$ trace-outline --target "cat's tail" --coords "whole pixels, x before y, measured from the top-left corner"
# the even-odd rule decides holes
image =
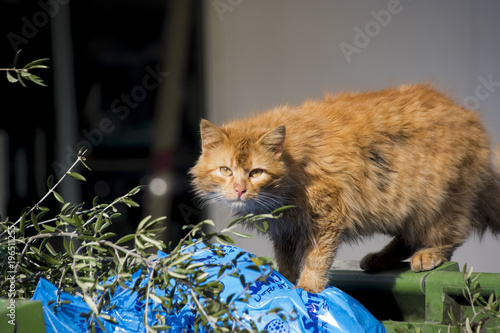
[[[481,221],[483,232],[485,229],[489,229],[495,234],[500,235],[500,144],[496,146],[496,150],[492,152],[493,172],[493,176],[491,181],[488,186],[482,194],[480,206]]]

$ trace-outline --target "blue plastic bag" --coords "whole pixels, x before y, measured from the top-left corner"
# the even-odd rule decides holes
[[[243,322],[253,321],[259,330],[282,333],[291,332],[385,332],[384,326],[357,301],[337,288],[331,287],[317,294],[308,293],[301,289],[293,289],[294,286],[276,271],[272,270],[264,282],[257,281],[261,273],[248,267],[255,264],[249,259],[254,256],[235,246],[218,245],[224,253],[223,257],[218,256],[209,248],[203,246],[193,250],[192,259],[204,263],[204,271],[210,275],[208,281],[216,280],[220,265],[229,264],[238,256],[235,267],[240,275],[244,275],[246,282],[256,281],[250,285],[248,302],[236,301],[236,313]],[[67,300],[71,302],[53,310],[49,302],[57,298],[57,288],[46,280],[41,279],[32,299],[42,301],[47,332],[67,333],[86,332],[87,326],[84,319],[80,314],[89,312],[90,308],[81,298],[64,293],[60,295],[61,300]],[[112,297],[112,302],[116,303],[114,309],[105,313],[117,319],[117,325],[101,320],[107,332],[145,332],[143,321],[144,301],[138,301],[140,295],[119,287]],[[159,324],[154,315],[156,310],[166,317],[166,324],[171,327],[170,332],[193,332],[194,315],[192,311],[193,305],[188,302],[181,310],[174,314],[165,314],[158,304],[150,303],[148,321],[149,325]],[[223,301],[230,295],[242,293],[243,288],[239,278],[228,275],[221,277],[219,281],[224,284],[224,290],[221,295]],[[285,314],[295,313],[294,317],[283,321],[278,314],[268,314],[269,310],[280,307]],[[141,273],[137,272],[127,284],[133,285]],[[166,292],[156,289],[156,294],[160,295]],[[159,257],[165,256],[163,252],[158,252]]]

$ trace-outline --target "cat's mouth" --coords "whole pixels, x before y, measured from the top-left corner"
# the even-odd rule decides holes
[[[247,199],[244,199],[240,197],[241,198],[233,199],[227,199],[226,201],[231,205],[235,205],[242,206],[247,205],[248,201]]]
[[[251,204],[251,200],[246,198],[244,198],[238,197],[240,198],[232,199],[226,199],[227,204],[233,209],[238,210],[244,209],[249,207]]]

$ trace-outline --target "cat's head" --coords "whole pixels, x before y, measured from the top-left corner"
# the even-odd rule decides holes
[[[190,171],[193,178],[193,184],[198,197],[207,203],[220,202],[238,213],[252,213],[269,212],[283,205],[280,184],[286,173],[286,167],[282,157],[285,139],[285,126],[279,126],[270,130],[254,128],[246,128],[243,123],[219,128],[207,120],[202,120],[200,124],[202,147],[202,153],[196,164]]]

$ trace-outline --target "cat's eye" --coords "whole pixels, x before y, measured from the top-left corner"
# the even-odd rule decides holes
[[[250,179],[251,178],[255,178],[261,176],[263,172],[263,170],[261,169],[256,169],[252,170],[249,174]]]
[[[227,167],[220,167],[219,170],[222,175],[228,177],[232,176],[233,173],[232,170]]]

